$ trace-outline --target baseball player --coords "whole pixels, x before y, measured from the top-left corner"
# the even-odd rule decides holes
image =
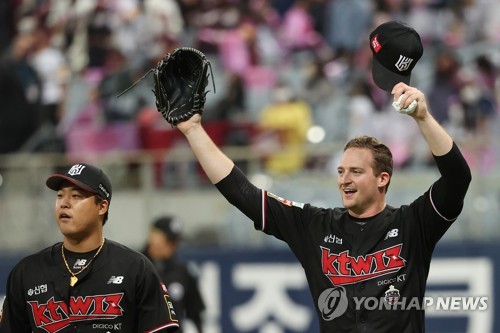
[[[175,332],[180,327],[166,289],[152,263],[142,254],[103,237],[103,227],[107,220],[112,193],[111,183],[103,171],[89,164],[77,163],[60,174],[53,174],[46,181],[46,185],[57,193],[55,201],[55,218],[64,240],[25,258],[14,267],[8,278],[2,319],[0,325],[0,333],[59,332]]]
[[[404,116],[412,117],[427,142],[441,176],[419,197],[409,204],[398,208],[387,205],[386,196],[393,170],[392,155],[389,148],[374,138],[365,136],[352,139],[346,145],[338,167],[337,184],[343,204],[343,208],[324,208],[289,200],[254,186],[224,153],[215,145],[202,126],[200,114],[196,114],[186,121],[180,123],[176,126],[185,136],[208,177],[226,199],[253,221],[255,228],[286,242],[304,268],[319,320],[321,332],[425,332],[422,303],[433,250],[438,241],[460,214],[471,177],[470,169],[452,138],[429,112],[424,94],[419,90],[404,83],[397,83],[392,90],[393,99],[403,108],[408,108],[414,100],[417,105],[415,111]],[[372,304],[362,301],[371,298]]]
[[[170,298],[175,308],[178,319],[184,322],[184,318],[190,319],[195,327],[198,333],[203,333],[202,322],[202,317],[205,306],[198,284],[197,277],[195,273],[187,263],[183,262],[177,258],[177,251],[182,239],[182,234],[181,225],[179,219],[173,216],[165,215],[157,218],[152,222],[148,237],[147,243],[143,252],[156,266],[162,279],[166,283],[170,294]]]

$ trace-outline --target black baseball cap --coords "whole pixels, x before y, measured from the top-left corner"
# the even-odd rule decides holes
[[[153,228],[158,230],[162,232],[166,235],[168,239],[175,241],[180,239],[182,235],[182,229],[180,221],[176,218],[171,216],[163,216],[156,219],[152,224]]]
[[[423,48],[419,34],[411,27],[400,21],[389,21],[378,26],[370,35],[370,47],[373,53],[372,70],[372,76],[376,85],[382,89],[390,92],[394,86],[400,82],[410,84],[411,72],[423,54]]]
[[[59,190],[63,181],[67,181],[84,190],[97,194],[109,202],[111,201],[112,191],[111,183],[107,175],[100,169],[94,166],[84,163],[78,163],[73,165],[61,174],[57,173],[48,177],[46,181],[46,186],[51,189],[57,191]]]

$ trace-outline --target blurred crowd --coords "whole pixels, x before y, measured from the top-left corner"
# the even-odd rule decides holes
[[[328,167],[328,161],[308,159],[303,150],[305,145],[340,141],[358,134],[373,135],[388,143],[394,152],[396,167],[425,166],[430,160],[426,153],[421,153],[407,118],[395,116],[391,109],[392,97],[372,84],[370,69],[371,54],[367,36],[380,23],[390,20],[402,20],[419,31],[424,45],[424,54],[412,76],[412,83],[427,94],[432,112],[463,147],[473,167],[486,171],[497,163],[495,141],[499,136],[498,107],[500,99],[500,2],[495,0],[107,0],[4,0],[0,4],[0,16],[4,23],[0,33],[0,101],[0,154],[20,152],[53,152],[71,155],[99,153],[115,150],[143,150],[166,149],[183,142],[178,133],[162,120],[155,108],[151,77],[144,74],[169,52],[179,46],[196,47],[205,53],[211,61],[217,93],[209,92],[203,119],[217,144],[250,147],[263,155],[264,166],[269,172],[290,174],[307,168]],[[141,79],[145,78],[121,96],[116,96]]]

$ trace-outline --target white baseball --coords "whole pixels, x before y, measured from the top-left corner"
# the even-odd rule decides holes
[[[417,102],[416,100],[412,101],[408,107],[406,108],[402,108],[400,104],[404,94],[402,94],[397,101],[393,102],[392,104],[395,109],[399,112],[405,114],[411,114],[415,111],[417,106]]]

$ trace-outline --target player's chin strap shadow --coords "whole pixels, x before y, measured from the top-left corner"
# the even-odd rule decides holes
[[[116,98],[118,98],[130,90],[143,80],[151,73],[157,70],[157,68],[152,68],[146,72],[142,77],[137,80],[129,87],[117,95]],[[212,67],[210,62],[208,62],[208,65],[210,69],[210,77],[211,75],[214,91],[215,94],[216,92],[216,88],[214,80],[213,72]]]

